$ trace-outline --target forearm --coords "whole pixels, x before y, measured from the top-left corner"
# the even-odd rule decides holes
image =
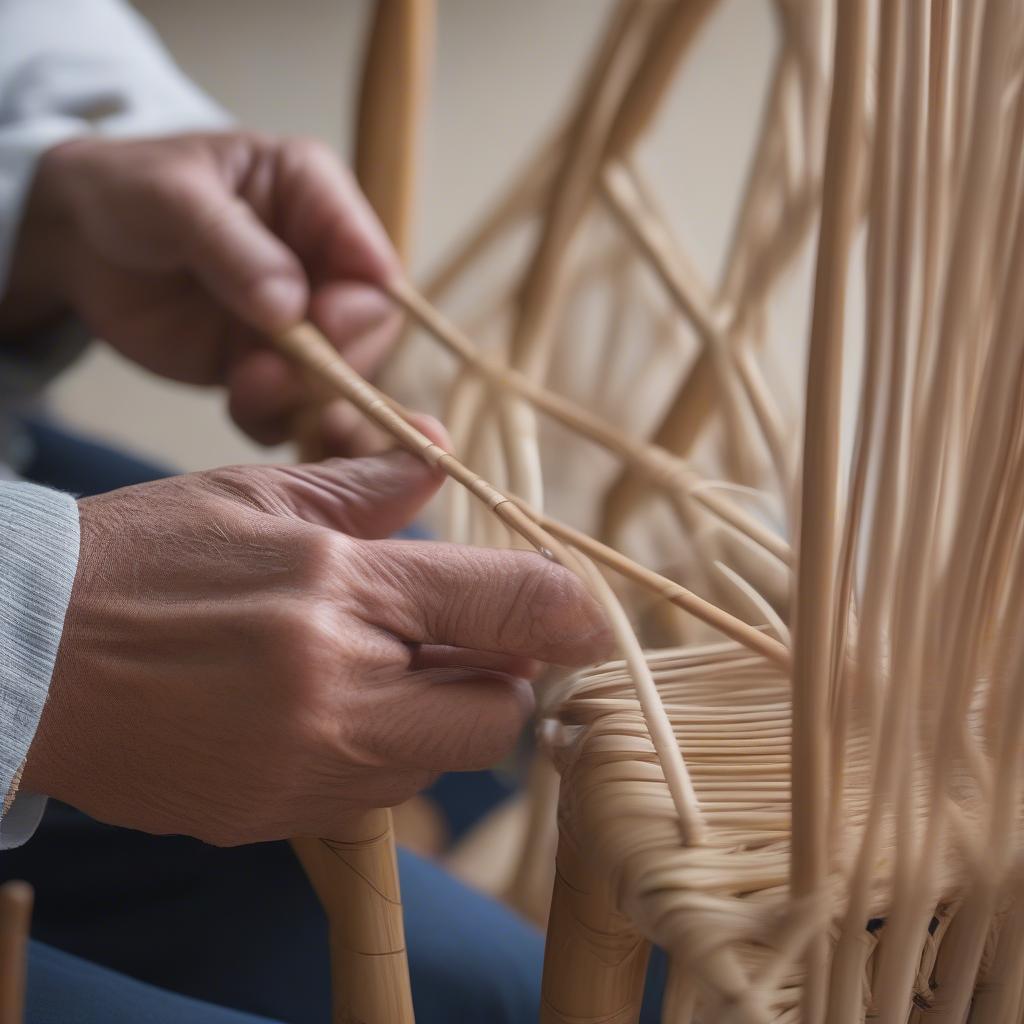
[[[16,256],[10,260],[6,286],[0,293],[0,348],[9,355],[24,347],[40,329],[57,322],[67,313],[67,293],[64,270],[70,238],[69,224],[62,214],[61,207],[48,183],[47,164],[59,146],[44,152],[34,169],[32,185],[24,203],[18,235],[13,244]]]
[[[24,483],[0,483],[0,802],[0,850],[25,842],[38,822],[42,801],[27,795],[15,802],[22,766],[36,732],[49,689],[75,575],[79,551],[79,525],[77,505],[69,495]]]

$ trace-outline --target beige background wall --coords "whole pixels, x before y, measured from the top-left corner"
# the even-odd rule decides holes
[[[422,203],[415,266],[423,270],[471,222],[493,192],[557,118],[582,61],[611,5],[605,0],[439,0],[438,51],[426,145]],[[136,0],[136,6],[150,19],[184,68],[244,124],[271,131],[316,134],[347,152],[361,44],[369,6],[367,0]],[[721,254],[770,66],[774,35],[768,0],[724,0],[664,110],[643,155],[679,230],[710,274]],[[188,469],[259,458],[283,458],[285,453],[261,451],[248,443],[227,421],[219,396],[156,380],[137,371],[98,345],[53,390],[54,405],[67,420]],[[803,321],[795,308],[795,331]]]

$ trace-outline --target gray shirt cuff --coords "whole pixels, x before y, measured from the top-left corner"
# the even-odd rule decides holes
[[[79,522],[77,505],[70,495],[23,482],[0,482],[0,791],[4,812],[0,818],[0,850],[23,844],[37,827],[44,803],[42,798],[25,792],[16,793],[20,773],[46,701],[76,571],[79,551]]]

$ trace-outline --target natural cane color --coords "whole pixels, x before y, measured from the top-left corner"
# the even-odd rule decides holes
[[[504,890],[543,921],[544,895],[525,891],[557,857],[543,984],[544,1024],[636,1024],[649,943],[669,954],[663,1024],[1024,1024],[1024,290],[1024,13],[1017,0],[774,0],[776,61],[718,276],[689,255],[687,232],[669,223],[639,143],[718,6],[703,0],[620,0],[561,125],[432,280],[430,299],[445,297],[446,316],[404,279],[384,288],[422,330],[408,336],[390,388],[405,404],[443,408],[457,458],[416,431],[397,403],[358,377],[309,324],[286,333],[277,343],[330,388],[460,485],[448,494],[448,533],[455,540],[502,545],[517,536],[581,575],[610,616],[622,657],[541,690],[543,746],[562,775],[556,827],[542,770],[522,832],[502,840],[526,853]],[[807,266],[807,370],[798,407],[789,408],[769,361],[787,274]],[[477,287],[482,264],[528,224],[536,233],[524,261],[499,286]],[[447,309],[462,292],[477,304],[466,317]],[[784,339],[787,363],[802,365],[791,326]]]
[[[434,0],[378,0],[364,61],[359,108],[355,168],[357,180],[385,228],[402,262],[408,262],[414,227],[421,130],[428,93],[427,82],[433,57]]]
[[[0,886],[0,1024],[23,1024],[23,1019],[30,923],[33,903],[33,889],[27,882],[11,881]]]
[[[293,845],[325,909],[329,925],[335,1024],[401,1024],[414,1020],[413,1014],[395,850],[390,811],[382,810],[364,816],[356,822],[348,838],[293,840]]]

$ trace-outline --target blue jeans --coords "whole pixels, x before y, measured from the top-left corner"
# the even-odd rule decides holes
[[[323,1024],[331,1018],[327,926],[317,900],[287,843],[271,843],[221,850],[184,837],[158,837],[100,824],[54,801],[40,831],[29,844],[0,858],[3,876],[27,878],[38,890],[29,973],[28,1024],[137,1024],[151,1020],[179,1024],[241,1024],[251,1018],[223,1012],[217,1005],[289,1024]],[[516,1024],[536,1021],[542,953],[541,933],[499,904],[463,886],[436,865],[400,850],[399,862],[415,1009],[419,1023]],[[170,992],[187,995],[196,1003],[188,1004]]]
[[[156,988],[38,942],[31,942],[29,957],[29,979],[26,1011],[28,1024],[180,1024],[187,1022],[205,1024],[270,1024],[269,1019],[218,1007]]]
[[[25,847],[0,855],[0,879],[23,878],[35,885],[36,900],[30,956],[27,1024],[293,1024],[321,1024],[330,1019],[330,987],[326,923],[318,902],[287,843],[268,843],[231,849],[213,848],[186,837],[157,837],[97,823],[69,807],[52,801],[39,832]],[[399,866],[417,1024],[532,1024],[537,1018],[543,950],[542,933],[500,904],[460,884],[435,865],[400,850]],[[43,420],[25,424],[34,454],[21,470],[26,477],[80,494],[95,493],[171,474],[168,470],[69,433]],[[443,779],[436,794],[457,834],[504,794],[491,776],[469,773]],[[657,1022],[664,962],[656,956],[642,1024]]]

